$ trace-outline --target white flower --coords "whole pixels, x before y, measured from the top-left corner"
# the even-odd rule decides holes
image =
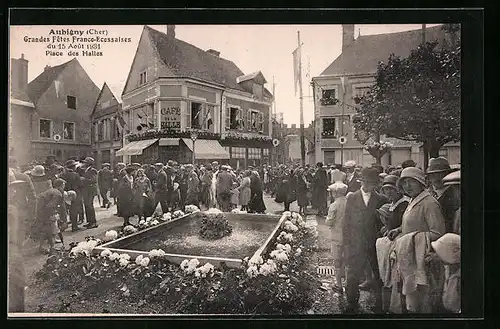
[[[105,239],[106,241],[110,241],[114,240],[118,237],[118,233],[114,230],[110,230],[105,233]]]
[[[186,259],[182,261],[180,265],[180,266],[182,270],[186,270],[187,269],[189,264],[189,260]]]
[[[289,244],[285,244],[284,248],[285,252],[289,253],[291,250],[291,246]]]
[[[258,256],[258,257],[250,259],[249,264],[252,265],[258,265],[263,264],[263,258],[260,256]]]
[[[297,248],[296,253],[295,251],[295,256],[300,256],[302,252],[301,248]]]
[[[126,261],[130,260],[131,257],[127,254],[125,253],[119,255],[120,260],[123,259],[128,260]]]
[[[109,256],[109,260],[113,261],[120,258],[120,255],[117,253],[115,252],[110,255]]]
[[[290,232],[294,232],[298,231],[298,227],[295,225],[290,221],[285,221],[284,224],[284,228],[285,230]]]
[[[232,210],[231,213],[237,214],[240,213],[240,210],[236,208]]]
[[[185,215],[183,211],[179,210],[176,210],[172,215],[173,218],[176,218],[181,217]]]
[[[165,252],[161,249],[154,249],[150,251],[149,252],[148,254],[149,258],[160,257],[161,257],[165,256]]]
[[[270,255],[271,257],[272,258],[278,261],[283,262],[288,261],[288,257],[285,251],[286,250],[279,249],[277,250],[272,251]]]
[[[214,274],[214,266],[209,263],[207,263],[202,266],[198,268],[195,269],[195,276],[204,278],[205,277],[208,275],[213,276]]]
[[[112,253],[109,249],[105,249],[101,252],[100,256],[103,257],[109,257]]]
[[[130,234],[137,232],[137,230],[134,226],[130,225],[128,225],[124,227],[123,230],[125,233]]]
[[[292,212],[291,216],[293,219],[297,219],[298,217],[298,213],[294,212]]]
[[[148,266],[150,262],[150,258],[146,257],[145,257],[141,260],[140,264],[141,266],[146,267]]]
[[[144,255],[140,255],[135,258],[135,262],[137,265],[141,265],[141,262],[144,257],[142,256]]]
[[[293,214],[289,211],[285,211],[284,213],[283,211],[283,216],[289,217]]]
[[[88,240],[90,241],[85,241],[79,242],[77,246],[73,248],[72,249],[70,253],[71,254],[75,256],[81,254],[85,254],[83,255],[89,256],[94,248],[99,244],[99,241],[95,240]]]
[[[120,258],[119,261],[119,265],[123,267],[125,267],[129,264],[129,260],[122,258]]]
[[[155,226],[159,224],[158,220],[153,220],[151,223],[152,226]]]
[[[195,205],[188,205],[185,207],[186,213],[193,213],[198,212],[201,210]]]
[[[256,265],[250,265],[252,266],[248,267],[247,271],[247,275],[252,278],[257,276],[259,273],[259,271]]]
[[[196,271],[195,274],[196,277],[199,278],[201,277],[201,273],[198,271]]]
[[[207,214],[218,214],[222,213],[222,211],[218,209],[214,208],[211,208],[206,211],[204,212]]]
[[[146,221],[144,220],[140,220],[138,224],[141,225],[147,224],[146,223]]]
[[[199,263],[200,263],[198,259],[191,259],[187,264],[187,268],[184,269],[186,273],[190,274],[191,273],[195,272]]]

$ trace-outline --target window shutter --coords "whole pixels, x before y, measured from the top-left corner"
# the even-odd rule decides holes
[[[191,102],[187,102],[186,115],[186,128],[191,128],[191,108],[192,104]]]
[[[225,123],[225,128],[226,130],[230,130],[230,120],[231,108],[228,106],[226,106],[224,114],[225,114],[225,119],[224,117]]]
[[[252,112],[249,108],[247,111],[247,129],[248,131],[252,131],[252,124],[251,120],[252,122],[251,116]]]
[[[96,141],[95,138],[96,140],[95,135],[95,123],[93,123],[91,127],[91,131],[92,141],[90,142],[94,142]]]
[[[259,112],[259,131],[262,132],[264,131],[264,114],[261,112]]]

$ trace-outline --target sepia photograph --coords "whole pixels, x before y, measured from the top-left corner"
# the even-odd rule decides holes
[[[462,313],[461,244],[461,24],[437,21],[432,24],[189,24],[154,24],[120,25],[9,25],[8,188],[8,317],[73,317],[125,315],[344,315],[389,315],[434,314],[453,317]]]

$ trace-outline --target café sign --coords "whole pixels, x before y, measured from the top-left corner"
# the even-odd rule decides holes
[[[160,109],[161,119],[161,129],[179,129],[180,131],[181,125],[181,110],[179,106],[173,106],[167,107],[162,104],[161,111]]]

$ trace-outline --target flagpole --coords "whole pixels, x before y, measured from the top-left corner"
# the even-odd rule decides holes
[[[303,104],[303,97],[302,78],[302,74],[301,53],[301,49],[300,31],[297,32],[298,38],[299,56],[298,61],[299,71],[298,76],[299,88],[300,110],[300,127],[301,155],[301,160],[302,166],[305,166],[305,144],[304,127]]]

